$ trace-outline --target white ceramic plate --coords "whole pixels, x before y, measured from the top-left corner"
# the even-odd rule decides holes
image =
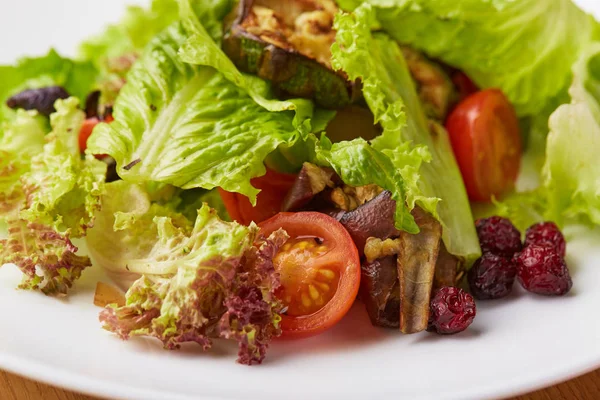
[[[117,398],[140,399],[270,400],[284,398],[290,400],[321,399],[478,399],[503,397],[528,391],[571,378],[600,366],[600,320],[597,315],[600,302],[600,234],[582,231],[569,246],[569,258],[575,286],[568,298],[538,298],[518,290],[506,301],[479,303],[478,316],[469,331],[449,338],[426,333],[408,336],[371,327],[363,307],[357,305],[343,322],[329,333],[304,341],[274,343],[264,366],[248,367],[235,364],[235,349],[228,344],[219,344],[213,352],[203,353],[197,346],[187,346],[179,352],[166,352],[155,340],[137,339],[124,343],[101,329],[97,320],[98,309],[91,304],[97,280],[109,281],[99,270],[89,269],[68,300],[56,300],[34,293],[14,290],[21,277],[16,268],[6,267],[0,270],[0,368],[52,384],[95,395]],[[1,0],[0,5],[0,62],[11,62],[22,54],[42,54],[51,45],[64,52],[71,53],[80,39],[99,30],[105,22],[118,20],[124,4],[118,0],[25,0],[15,1]],[[591,10],[600,11],[596,0],[579,2]]]

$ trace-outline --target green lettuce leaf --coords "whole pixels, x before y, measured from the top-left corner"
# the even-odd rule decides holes
[[[15,214],[24,198],[22,187],[20,177],[30,170],[32,157],[42,152],[47,131],[47,123],[38,115],[37,111],[30,111],[18,110],[11,122],[5,121],[0,129],[0,218],[5,218]]]
[[[99,207],[106,171],[106,164],[90,156],[82,160],[79,152],[78,133],[85,118],[85,113],[78,108],[79,100],[75,98],[57,101],[56,106],[57,112],[51,115],[52,130],[41,153],[32,158],[30,170],[20,178],[21,183],[26,200],[19,214],[20,218],[53,227],[60,233],[69,232],[72,237],[80,237],[84,235],[87,228],[93,225],[94,213]]]
[[[536,114],[567,85],[571,74],[571,68],[581,52],[597,33],[598,25],[594,18],[580,9],[570,0],[495,0],[491,1],[475,0],[452,1],[448,0],[365,0],[375,7],[378,20],[385,31],[398,41],[424,51],[429,55],[465,71],[481,87],[500,87],[515,106],[520,115]],[[357,2],[342,1],[342,6],[354,7]]]
[[[312,104],[309,100],[297,99],[285,101],[270,99],[270,87],[261,79],[251,75],[242,74],[214,40],[210,36],[201,22],[196,16],[191,0],[179,0],[180,7],[183,21],[190,36],[183,45],[180,52],[181,59],[187,63],[212,67],[230,81],[250,95],[254,101],[266,109],[273,112],[296,110],[295,124],[306,133],[312,131],[308,119],[312,116],[313,108]],[[308,125],[303,126],[303,122]]]
[[[386,156],[389,161],[383,166],[398,184],[396,199],[399,205],[405,203],[409,210],[417,204],[440,220],[444,227],[443,236],[447,249],[453,254],[472,261],[480,252],[470,207],[460,172],[454,158],[447,134],[442,126],[432,126],[425,116],[409,71],[401,51],[397,44],[386,35],[380,33],[372,34],[370,29],[372,18],[371,5],[365,4],[350,14],[339,15],[336,19],[337,39],[332,49],[334,67],[343,70],[352,80],[360,78],[363,82],[363,92],[366,102],[383,129],[383,133],[371,142],[373,149]],[[352,160],[350,168],[360,170],[365,161]],[[396,216],[403,221],[408,218],[406,210]],[[375,176],[372,171],[365,174]]]
[[[524,228],[532,223],[547,220],[554,221],[562,226],[568,223],[589,223],[595,225],[600,224],[600,167],[597,162],[597,155],[600,149],[600,43],[595,43],[587,48],[573,68],[574,79],[569,91],[571,103],[562,105],[550,116],[549,124],[550,130],[547,141],[546,160],[542,172],[541,185],[535,190],[523,193],[518,193],[499,203],[498,213],[512,217],[520,227]]]
[[[62,57],[52,49],[47,55],[35,58],[24,58],[20,60],[13,66],[0,66],[0,123],[4,120],[14,118],[14,112],[5,105],[5,101],[11,96],[24,90],[55,85],[64,87],[72,96],[84,99],[97,83],[98,71],[91,62],[76,61]]]
[[[548,207],[545,213],[546,217],[559,222],[585,217],[596,225],[600,224],[600,166],[597,161],[597,156],[600,146],[600,43],[589,47],[574,68],[574,82],[569,92],[572,98],[571,104],[561,106],[550,117],[550,132],[547,142],[547,157],[543,172],[545,187],[548,199]]]
[[[221,221],[214,210],[205,205],[197,211],[197,219],[193,225],[179,214],[150,201],[149,195],[139,186],[122,181],[109,184],[95,227],[88,232],[87,243],[96,264],[114,271],[143,274],[131,287],[127,293],[127,304],[123,307],[108,306],[101,314],[100,318],[105,328],[126,339],[132,336],[151,336],[160,339],[167,349],[174,349],[184,342],[196,342],[208,350],[212,338],[222,337],[236,340],[240,347],[239,361],[246,364],[261,362],[271,337],[279,335],[279,304],[272,293],[280,286],[271,261],[278,248],[288,237],[280,232],[273,238],[253,246],[259,232],[255,224],[249,227]]]
[[[299,120],[294,111],[271,112],[252,100],[268,93],[265,82],[254,80],[251,88],[237,86],[212,67],[198,66],[183,62],[177,53],[188,37],[187,32],[180,24],[176,24],[155,38],[128,75],[127,82],[116,103],[113,123],[99,125],[88,142],[88,153],[108,154],[116,158],[119,177],[134,182],[153,181],[170,184],[187,189],[198,187],[209,189],[221,187],[229,191],[243,193],[254,201],[258,190],[251,186],[250,179],[266,172],[263,162],[266,156],[282,144],[293,143],[301,136],[301,128],[310,124],[305,120]],[[288,109],[288,104],[295,106],[293,102],[273,102],[265,98],[265,102],[275,109]],[[295,110],[305,117],[309,112]]]
[[[395,224],[397,228],[410,233],[419,233],[419,228],[406,205],[406,192],[403,177],[388,156],[377,150],[363,139],[359,138],[354,140],[331,144],[324,135],[316,151],[316,158],[321,165],[331,166],[347,185],[362,186],[370,184],[375,184],[391,192],[393,198],[397,203],[395,218]]]
[[[26,289],[38,289],[47,295],[64,296],[85,268],[91,265],[89,258],[76,255],[78,249],[69,241],[73,237],[81,237],[93,223],[95,213],[99,207],[106,169],[106,165],[90,156],[84,160],[79,153],[78,134],[85,115],[78,107],[80,101],[75,98],[56,101],[57,112],[51,115],[52,131],[46,136],[43,124],[35,112],[18,111],[15,120],[7,126],[1,141],[6,141],[6,150],[0,151],[0,157],[7,155],[8,162],[4,165],[4,158],[0,160],[0,182],[3,192],[0,196],[0,214],[8,220],[8,238],[0,242],[0,265],[15,263],[24,274],[23,282],[20,287]]]
[[[161,32],[178,19],[178,10],[176,0],[153,0],[148,8],[134,5],[128,6],[124,16],[119,23],[110,25],[101,33],[87,40],[80,45],[79,54],[82,59],[93,61],[98,67],[103,68],[107,67],[107,62],[112,58],[117,58],[128,54],[141,52],[154,36]]]

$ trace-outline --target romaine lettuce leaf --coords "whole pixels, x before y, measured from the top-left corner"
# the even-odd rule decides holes
[[[128,6],[125,13],[120,22],[109,26],[101,33],[90,38],[80,45],[79,54],[82,59],[93,61],[99,68],[107,68],[107,61],[130,54],[140,54],[153,38],[179,19],[178,0],[153,0],[147,8],[136,5]],[[219,41],[222,35],[222,21],[233,5],[233,0],[192,0],[195,13],[202,22],[214,40]]]
[[[263,162],[266,156],[281,144],[295,142],[308,123],[305,119],[312,111],[295,109],[303,119],[299,120],[294,111],[271,112],[255,102],[248,92],[256,98],[268,92],[265,81],[254,81],[251,87],[238,87],[211,67],[191,65],[182,61],[177,53],[188,37],[186,30],[179,24],[175,24],[153,40],[128,75],[127,82],[116,103],[113,123],[99,125],[88,142],[88,153],[108,154],[116,158],[119,177],[132,182],[153,181],[167,183],[187,189],[197,187],[208,189],[221,187],[229,191],[243,193],[253,200],[259,191],[251,186],[250,179],[266,172]],[[297,105],[291,102],[275,102],[264,99],[274,109],[287,109]]]
[[[481,87],[500,87],[515,106],[520,116],[535,114],[542,110],[548,101],[558,95],[569,83],[571,68],[581,52],[592,40],[598,29],[598,23],[570,0],[495,0],[491,1],[477,0],[365,0],[375,7],[378,20],[385,31],[400,42],[408,44],[465,71]],[[342,6],[355,7],[357,1],[344,0]]]
[[[153,0],[148,8],[135,5],[128,6],[124,16],[119,23],[108,26],[103,32],[88,39],[80,45],[79,54],[82,59],[93,61],[100,68],[105,68],[108,59],[121,57],[128,54],[140,52],[149,43],[152,38],[178,19],[178,10],[176,0]]]
[[[193,226],[185,218],[156,203],[152,204],[148,195],[140,186],[121,181],[110,184],[103,201],[103,209],[99,212],[96,226],[89,231],[87,242],[96,264],[114,271],[143,274],[131,287],[127,293],[127,304],[123,307],[108,306],[99,316],[105,328],[126,339],[132,336],[151,336],[160,339],[167,349],[174,349],[184,342],[196,342],[208,350],[212,338],[222,337],[236,340],[240,347],[239,361],[246,364],[261,362],[271,337],[279,335],[279,311],[281,306],[272,293],[280,285],[272,264],[272,258],[279,246],[288,239],[282,232],[254,247],[258,229],[255,224],[249,227],[221,221],[214,210],[205,205],[198,210],[196,222]]]
[[[387,157],[389,162],[381,167],[402,177],[404,193],[396,198],[397,202],[404,197],[409,210],[417,204],[440,220],[444,227],[443,237],[447,248],[452,254],[471,260],[477,257],[480,251],[469,203],[460,172],[454,158],[447,134],[442,126],[436,126],[433,130],[423,111],[411,76],[401,51],[397,44],[386,35],[380,33],[372,34],[370,29],[372,18],[370,5],[366,4],[356,9],[352,14],[339,15],[336,20],[337,39],[332,49],[334,67],[343,70],[352,80],[360,78],[363,82],[363,95],[375,117],[375,121],[380,123],[383,129],[382,135],[372,140],[372,147]],[[352,159],[351,167],[360,171],[361,161]],[[374,172],[368,172],[375,178]]]
[[[518,193],[499,203],[498,212],[512,218],[522,229],[534,222],[551,219],[560,225],[582,222],[596,225],[600,224],[600,167],[597,161],[597,155],[600,151],[600,43],[594,43],[585,50],[573,69],[574,79],[569,91],[572,102],[559,106],[549,119],[550,132],[547,139],[546,160],[542,173],[541,185],[533,191]]]
[[[600,165],[597,160],[600,148],[600,45],[597,43],[587,49],[578,63],[574,66],[574,82],[569,92],[572,98],[571,104],[560,106],[550,117],[550,133],[547,140],[546,161],[543,171],[544,187],[547,193],[548,206],[545,213],[546,218],[562,223],[566,220],[576,220],[583,217],[597,225],[600,224]]]

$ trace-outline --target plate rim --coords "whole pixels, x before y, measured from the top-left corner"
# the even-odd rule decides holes
[[[124,385],[108,379],[95,378],[63,368],[50,367],[24,357],[17,357],[0,352],[0,369],[34,381],[42,382],[48,385],[79,393],[97,397],[105,397],[117,399],[130,399],[163,400],[167,398],[171,400],[240,400],[240,397],[201,395],[191,395],[157,389],[148,389],[133,385]],[[581,376],[600,368],[600,352],[587,359],[571,364],[561,362],[557,368],[538,373],[533,379],[530,374],[521,379],[517,378],[510,383],[505,380],[492,384],[484,386],[473,385],[466,389],[439,394],[419,396],[418,399],[434,398],[438,400],[449,400],[453,399],[470,400],[494,399],[515,397],[553,386]]]

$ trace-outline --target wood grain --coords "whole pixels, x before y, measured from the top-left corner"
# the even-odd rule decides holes
[[[56,388],[14,375],[6,372],[0,371],[0,399],[5,400],[99,400],[98,398],[87,396]],[[600,369],[591,373],[558,385],[526,395],[520,396],[511,400],[593,400],[600,399]]]

